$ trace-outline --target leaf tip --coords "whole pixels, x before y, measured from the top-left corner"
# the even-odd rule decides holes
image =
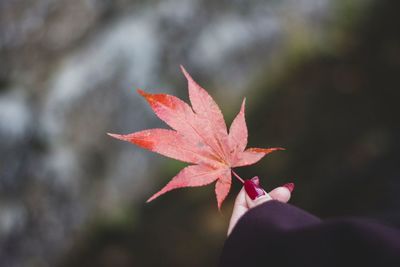
[[[186,70],[182,64],[181,63],[180,68],[181,70],[186,77],[187,70],[186,72]]]
[[[264,153],[266,155],[271,153],[275,151],[282,151],[287,149],[279,147],[275,147],[273,148],[250,148],[246,151],[258,153]]]
[[[149,95],[149,94],[142,90],[142,89],[139,88],[136,90],[138,94],[139,93],[141,96],[145,97]]]
[[[188,81],[189,83],[193,81],[192,77],[190,75],[187,71],[183,66],[184,65],[180,65],[181,70],[184,75]]]
[[[222,208],[225,198],[219,201],[217,199],[217,204],[218,210],[221,215],[223,215],[222,212]]]
[[[105,133],[109,136],[120,140],[124,140],[124,139],[123,135],[111,133]]]
[[[164,193],[166,193],[162,190],[160,190],[160,191],[154,194],[148,199],[147,198],[146,203],[149,203]]]
[[[242,110],[244,113],[246,101],[246,97],[245,96],[242,102],[241,108],[241,112]]]
[[[141,96],[145,98],[150,105],[153,105],[156,100],[156,95],[151,94],[144,91],[140,89],[137,89],[137,91]]]

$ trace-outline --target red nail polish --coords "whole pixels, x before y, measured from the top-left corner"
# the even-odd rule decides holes
[[[252,181],[257,185],[259,186],[260,185],[259,182],[259,178],[260,177],[256,176],[252,178],[251,177],[251,181]]]
[[[291,192],[293,191],[295,187],[294,183],[287,183],[282,186],[285,187]]]
[[[254,178],[245,181],[244,186],[245,190],[249,197],[253,200],[265,194],[264,190],[260,187],[258,177],[254,177]],[[255,179],[255,181],[252,180]]]

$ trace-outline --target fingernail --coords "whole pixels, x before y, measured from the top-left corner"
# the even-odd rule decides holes
[[[282,186],[285,187],[291,192],[293,191],[295,187],[294,183],[287,183]]]
[[[264,190],[260,187],[258,179],[258,177],[255,177],[249,180],[246,180],[244,184],[245,190],[249,197],[253,200],[261,196],[265,195],[265,194]],[[254,181],[252,180],[256,178],[256,180]]]
[[[259,178],[260,177],[256,176],[252,178],[251,177],[251,181],[255,182],[253,183],[259,186]]]

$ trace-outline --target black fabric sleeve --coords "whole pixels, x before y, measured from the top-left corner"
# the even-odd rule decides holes
[[[367,220],[355,219],[342,219],[322,221],[318,218],[294,206],[276,201],[269,201],[247,212],[240,220],[225,243],[220,260],[220,267],[251,266],[271,266],[275,267],[298,266],[305,266],[309,267],[318,266],[392,266],[400,267],[400,231],[396,229]]]

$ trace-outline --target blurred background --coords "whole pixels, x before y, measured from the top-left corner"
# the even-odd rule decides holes
[[[255,165],[236,170],[243,178],[259,175],[266,190],[293,181],[296,185],[291,203],[326,219],[341,216],[367,216],[400,227],[399,101],[400,93],[400,2],[387,0],[274,0],[264,1],[158,0],[140,1],[118,0],[0,0],[0,266],[61,266],[215,266],[224,242],[234,199],[241,186],[236,181],[220,214],[216,205],[213,186],[175,190],[146,205],[145,200],[169,181],[185,165],[105,136],[107,132],[128,133],[152,127],[165,127],[134,89],[140,88],[153,92],[167,92],[188,100],[186,82],[179,69],[182,63],[197,81],[211,93],[221,107],[229,125],[238,110],[243,97],[247,97],[247,115],[250,145],[262,147],[283,146],[287,151],[273,153]]]

